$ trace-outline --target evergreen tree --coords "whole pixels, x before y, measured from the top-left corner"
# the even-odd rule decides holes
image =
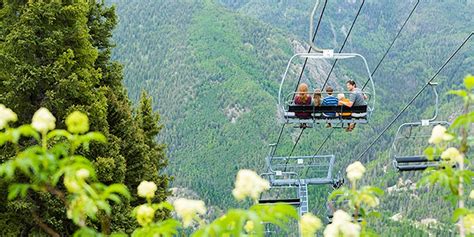
[[[0,6],[0,102],[13,109],[19,116],[19,123],[27,122],[39,107],[47,107],[58,119],[59,127],[64,127],[64,119],[72,110],[79,110],[87,113],[91,121],[91,130],[99,130],[107,136],[108,145],[92,144],[90,150],[82,152],[96,163],[99,180],[105,183],[124,182],[133,194],[140,180],[146,179],[155,181],[159,186],[157,200],[166,199],[168,178],[159,171],[166,163],[163,145],[157,143],[154,138],[160,130],[161,126],[149,124],[157,120],[158,116],[149,111],[154,120],[147,118],[148,114],[135,118],[132,114],[132,107],[122,82],[122,67],[119,63],[111,61],[110,56],[113,45],[109,39],[117,22],[114,8],[105,6],[103,2],[61,1],[31,1],[1,1]],[[75,228],[67,218],[61,204],[56,198],[46,195],[29,195],[27,199],[20,203],[6,202],[4,192],[6,187],[1,183],[0,209],[1,217],[0,226],[11,234],[30,233],[38,230],[38,220],[42,221],[60,233],[72,233]],[[128,215],[130,209],[129,202],[117,207],[110,222],[111,230],[129,231],[134,224]],[[0,161],[11,158],[11,151],[1,150]],[[147,128],[155,131],[146,133],[138,121],[143,118],[147,121]],[[40,217],[36,221],[31,218],[31,211],[36,211]],[[151,109],[151,104],[146,105]]]
[[[158,124],[160,120],[160,116],[157,112],[153,112],[152,105],[152,98],[148,96],[146,92],[142,92],[140,99],[136,120],[144,136],[144,142],[149,150],[150,159],[148,163],[143,163],[144,168],[149,169],[145,173],[149,175],[146,178],[151,180],[157,184],[159,193],[157,196],[159,199],[167,196],[166,189],[168,185],[169,178],[165,175],[153,171],[157,170],[161,170],[167,165],[167,161],[165,157],[165,145],[157,143],[156,137],[164,126]]]

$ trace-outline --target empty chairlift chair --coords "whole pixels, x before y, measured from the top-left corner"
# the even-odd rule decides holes
[[[305,187],[298,182],[294,184],[282,185],[275,185],[271,184],[270,189],[263,193],[261,195],[258,201],[258,205],[269,205],[286,204],[291,205],[298,209],[299,215],[302,215],[302,212],[307,211],[305,208],[307,203],[307,196],[301,194],[301,190]],[[279,228],[279,227],[269,223],[263,223],[265,227],[265,236],[288,236],[292,233]],[[279,178],[285,179],[300,180],[296,177],[293,177],[297,174],[290,172],[278,173]],[[271,182],[272,178],[278,174],[272,173],[261,174],[262,177],[268,176],[269,181]],[[296,228],[298,223],[289,223]]]
[[[440,157],[434,157],[430,160],[424,154],[424,149],[429,145],[428,142],[433,128],[438,125],[447,127],[451,124],[446,121],[435,121],[438,114],[438,95],[436,89],[436,83],[432,83],[431,86],[435,95],[436,101],[435,114],[431,119],[423,120],[419,122],[405,123],[400,126],[397,131],[390,150],[390,157],[392,157],[394,167],[399,171],[421,171],[431,167],[437,168],[440,164]]]
[[[258,201],[259,204],[266,205],[273,205],[279,203],[291,205],[297,208],[301,207],[301,200],[299,192],[300,185],[298,184],[296,185],[285,185],[277,186],[271,185],[270,190],[266,191],[267,192],[262,193]]]
[[[421,171],[431,167],[438,167],[440,162],[440,157],[435,157],[431,160],[424,155],[424,150],[428,145],[428,140],[431,134],[432,128],[437,125],[449,126],[450,124],[445,121],[421,121],[423,122],[406,123],[402,124],[398,129],[390,151],[394,166],[399,171]]]
[[[272,186],[298,186],[299,191],[298,196],[300,200],[299,212],[301,216],[309,211],[308,193],[308,185],[326,185],[330,184],[333,185],[336,181],[333,177],[333,168],[335,160],[335,155],[321,155],[319,156],[302,156],[280,157],[275,157],[269,156],[266,158],[267,166],[270,172],[269,179]]]
[[[304,123],[309,124],[317,124],[330,122],[337,123],[356,123],[363,124],[368,122],[371,114],[373,112],[375,105],[375,89],[369,68],[365,59],[362,55],[354,53],[335,53],[331,50],[324,50],[324,53],[298,53],[291,57],[288,63],[287,67],[280,84],[278,99],[278,108],[280,117],[282,122],[288,124],[300,124]],[[284,92],[285,88],[285,83],[288,83],[289,79],[289,72],[292,67],[293,61],[297,58],[322,61],[327,60],[346,60],[359,58],[361,59],[365,67],[371,87],[371,91],[363,91],[363,94],[368,97],[366,105],[348,107],[343,105],[335,106],[318,106],[313,104],[309,105],[300,105],[294,104],[293,100],[296,92]],[[334,95],[335,97],[339,93],[344,93],[347,99],[349,97],[351,92],[345,91],[336,92],[335,90]],[[324,113],[337,113],[337,116],[324,116]],[[324,97],[325,92],[321,92]],[[307,94],[313,95],[313,92]],[[302,114],[306,116],[301,116]]]

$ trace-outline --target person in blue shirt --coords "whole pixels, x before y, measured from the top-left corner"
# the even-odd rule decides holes
[[[324,106],[337,106],[338,104],[338,98],[336,98],[333,94],[334,91],[332,87],[328,86],[326,89],[326,92],[328,96],[324,97],[321,105]],[[331,113],[324,113],[322,114],[326,117],[335,117],[337,113],[333,112],[329,112]],[[332,124],[328,123],[327,127],[331,127],[331,125]]]

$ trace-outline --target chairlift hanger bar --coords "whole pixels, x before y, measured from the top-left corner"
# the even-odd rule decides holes
[[[423,126],[423,122],[411,122],[409,123],[404,123],[399,126],[396,133],[389,152],[389,159],[397,155],[391,154],[394,153],[396,154],[397,150],[398,152],[397,142],[398,140],[403,139],[407,139],[413,136],[411,134],[411,130],[410,129],[410,135],[408,136],[402,136],[402,129],[406,127],[408,127],[411,129],[411,127],[418,127]],[[429,121],[428,125],[442,125],[449,126],[450,124],[449,122],[445,121]]]
[[[462,43],[455,51],[446,61],[437,71],[431,78],[415,95],[399,113],[395,117],[382,131],[372,142],[357,158],[358,159],[355,159],[360,161],[362,157],[381,137],[394,123],[407,109],[418,97],[423,91],[439,74],[452,59],[460,50],[471,38],[474,34],[474,31],[468,35]]]
[[[312,50],[313,49],[312,44],[316,38],[322,19],[323,16],[327,5],[327,0],[325,0],[324,5],[319,18],[318,23],[315,30],[314,34],[312,34],[310,33],[310,36],[313,35],[311,40],[310,38],[310,46],[307,53],[310,53]],[[303,65],[302,69],[299,76],[298,81],[295,88],[295,91],[297,91],[297,88],[301,81],[302,76],[304,72],[307,62],[308,59],[306,58]],[[310,26],[314,19],[314,14],[315,10],[319,4],[319,0],[317,0],[316,5],[315,3],[315,8],[313,8],[313,10],[312,14],[310,18]],[[310,29],[310,32],[311,32],[312,29]]]
[[[309,40],[310,48],[308,52],[308,53],[311,52],[311,48],[314,51],[321,53],[322,53],[323,50],[317,47],[314,42],[316,33],[314,35],[313,33],[314,15],[319,5],[319,0],[316,0],[315,6],[314,7],[311,13],[310,17],[309,36]],[[318,22],[316,32],[319,27],[321,21],[322,15],[321,15],[320,19]],[[327,0],[326,0],[323,9],[322,14],[323,14],[324,11],[327,3]]]

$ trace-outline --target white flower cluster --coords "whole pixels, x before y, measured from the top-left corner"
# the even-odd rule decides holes
[[[53,130],[55,127],[56,118],[53,116],[49,110],[43,107],[38,110],[37,110],[33,116],[32,120],[32,124],[33,128],[42,133],[46,133],[50,130]]]
[[[190,226],[194,218],[197,214],[201,214],[202,215],[206,213],[206,208],[204,202],[199,200],[191,200],[183,198],[178,198],[173,204],[176,212],[178,216],[182,218],[183,222],[183,225],[185,228]]]
[[[443,159],[447,161],[454,162],[461,164],[463,161],[463,156],[459,151],[457,148],[451,147],[442,152],[441,157]]]
[[[366,170],[364,166],[363,166],[361,162],[357,161],[347,167],[346,170],[348,179],[352,182],[354,182],[362,178],[362,177]]]
[[[449,141],[453,139],[454,137],[451,135],[447,133],[447,129],[443,126],[442,125],[438,125],[433,128],[431,136],[429,139],[429,143],[432,144],[438,144],[442,142],[443,141]]]
[[[315,235],[316,231],[322,227],[322,223],[320,219],[310,213],[305,213],[301,218],[299,223],[301,232],[303,237],[311,237]]]
[[[350,215],[345,212],[341,210],[337,210],[334,214],[331,224],[327,225],[324,231],[324,237],[356,237],[360,236],[361,227],[357,224],[352,223]]]
[[[142,181],[139,185],[137,189],[138,196],[145,198],[153,198],[157,189],[157,187],[155,183],[154,182]]]
[[[5,128],[6,124],[7,126],[9,122],[16,122],[18,118],[16,114],[11,109],[7,108],[2,104],[0,104],[0,129],[1,129]]]
[[[232,192],[233,196],[238,200],[243,200],[248,196],[256,200],[262,192],[269,189],[270,185],[268,181],[262,178],[256,173],[254,171],[243,169],[238,172],[235,184],[235,188]]]

